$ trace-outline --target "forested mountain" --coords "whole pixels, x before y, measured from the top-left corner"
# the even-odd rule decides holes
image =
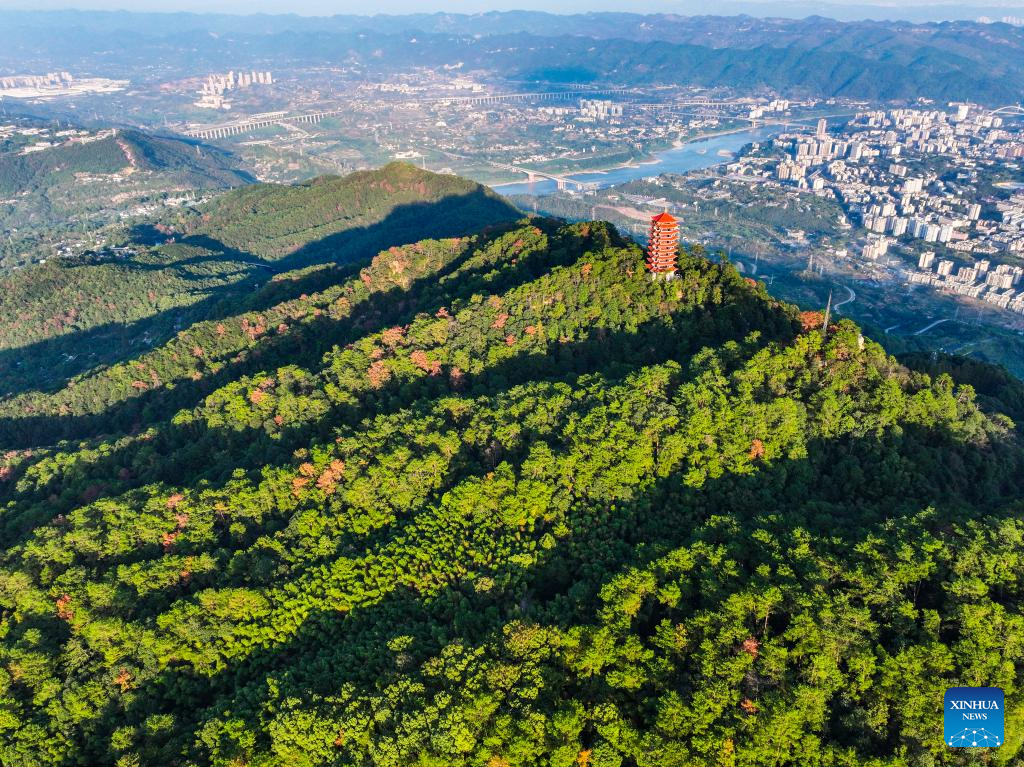
[[[9,196],[40,193],[78,176],[93,174],[122,174],[158,172],[168,175],[168,186],[178,185],[184,189],[225,188],[250,183],[252,178],[237,168],[228,154],[219,149],[182,140],[151,135],[134,130],[114,131],[108,136],[84,143],[69,143],[49,150],[27,154],[13,153],[0,155],[0,195]]]
[[[410,243],[425,237],[450,236],[474,231],[490,223],[517,219],[520,213],[487,189],[465,179],[431,173],[397,162],[377,170],[336,177],[322,177],[297,186],[257,184],[231,191],[198,208],[185,208],[150,225],[138,226],[126,240],[124,250],[49,261],[0,277],[0,397],[38,387],[49,389],[64,383],[68,376],[143,353],[193,323],[265,306],[292,286],[295,296],[335,279],[330,269],[371,257],[382,247]],[[320,265],[326,268],[298,274],[295,269]]]
[[[976,370],[918,372],[900,364],[845,319],[822,330],[824,317],[780,303],[729,265],[684,253],[677,281],[649,281],[640,249],[607,225],[534,219],[495,225],[477,234],[391,245],[367,264],[302,272],[264,286],[258,307],[189,327],[147,355],[82,378],[60,391],[7,401],[0,429],[0,680],[0,763],[15,765],[345,765],[659,767],[670,765],[896,765],[1012,763],[1024,739],[1020,671],[1024,656],[1024,450],[1007,411],[1019,408],[1013,388]],[[1008,743],[982,757],[941,743],[942,693],[955,684],[1002,686],[1006,694]],[[216,222],[233,208],[227,202],[194,226],[218,227],[226,240],[274,259],[293,245],[273,215],[231,229]],[[265,211],[259,192],[246,190],[236,209]],[[990,387],[981,399],[949,373]],[[294,284],[316,274],[321,284],[297,296]]]
[[[186,236],[210,238],[225,246],[268,260],[286,260],[282,266],[307,265],[351,251],[345,261],[385,246],[406,244],[441,231],[465,231],[516,216],[514,208],[487,188],[463,178],[429,172],[407,163],[395,162],[376,170],[358,171],[345,177],[323,176],[299,185],[259,184],[221,196],[191,217],[181,219],[180,226]]]
[[[135,130],[104,130],[73,139],[48,136],[64,143],[24,154],[25,141],[9,142],[0,148],[0,233],[4,234],[0,250],[0,274],[52,254],[57,246],[74,240],[88,241],[90,232],[161,207],[166,203],[253,182],[252,176],[239,169],[236,159],[225,151],[193,141],[158,136]],[[40,121],[24,120],[25,127],[43,127],[61,133],[56,127]],[[34,147],[44,147],[51,141],[39,142]]]

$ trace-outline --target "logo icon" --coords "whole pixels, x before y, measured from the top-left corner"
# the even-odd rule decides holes
[[[998,747],[1004,743],[1004,693],[999,687],[954,687],[947,690],[944,697],[944,742],[948,747]]]

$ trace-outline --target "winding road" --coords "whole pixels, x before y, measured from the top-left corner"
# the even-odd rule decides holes
[[[941,318],[931,323],[917,331],[912,335],[920,335],[940,324],[951,320],[951,318]]]
[[[838,312],[840,308],[846,304],[856,300],[856,294],[854,290],[848,286],[842,285],[848,293],[848,297],[841,301],[834,304],[832,309]]]

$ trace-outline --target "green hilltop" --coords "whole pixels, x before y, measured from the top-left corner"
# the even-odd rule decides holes
[[[193,323],[258,305],[264,294],[252,292],[300,268],[320,268],[287,281],[300,291],[337,280],[335,269],[367,259],[383,247],[408,243],[427,237],[458,235],[522,216],[508,202],[473,181],[424,171],[406,164],[395,163],[373,171],[358,172],[345,177],[321,177],[300,185],[257,184],[226,192],[201,206],[134,228],[121,250],[55,260],[0,276],[0,396],[29,388],[51,389],[73,374],[140,354]],[[269,296],[279,296],[280,286],[270,286]]]
[[[228,247],[269,261],[285,260],[291,265],[328,258],[337,260],[339,253],[353,260],[344,250],[356,246],[358,256],[367,256],[383,247],[415,241],[435,234],[463,232],[508,219],[513,208],[493,191],[462,177],[433,173],[403,162],[394,162],[375,170],[358,171],[343,177],[323,176],[296,185],[256,184],[218,197],[191,219],[184,219],[179,226],[186,235],[209,237]],[[441,203],[442,209],[430,209]]]
[[[950,685],[1000,686],[1006,694],[1009,742],[989,755],[992,764],[1012,764],[1021,745],[1024,563],[1024,449],[1008,412],[1020,404],[1020,385],[975,369],[919,372],[902,365],[845,319],[822,331],[823,317],[773,300],[765,288],[695,250],[682,253],[678,280],[650,281],[640,248],[605,223],[499,218],[485,229],[406,241],[405,227],[370,260],[281,274],[231,311],[190,325],[143,355],[84,374],[62,388],[11,396],[0,408],[0,763],[16,765],[342,765],[658,767],[669,765],[930,765],[970,763],[941,742],[942,693]],[[259,187],[234,193],[181,229],[275,262],[319,260],[341,226],[315,192],[328,180],[281,193],[296,204],[272,207]],[[380,178],[367,174],[348,189],[373,210]],[[304,199],[318,240],[296,241],[285,222],[302,218]],[[475,190],[472,210],[497,200]],[[372,214],[350,218],[372,229]]]
[[[252,178],[238,170],[228,154],[214,147],[192,143],[178,138],[161,137],[129,129],[116,131],[111,135],[94,141],[70,143],[45,151],[26,154],[0,154],[0,195],[9,196],[46,192],[61,184],[73,181],[77,175],[86,174],[104,175],[137,172],[160,172],[184,188],[226,188],[250,183]]]
[[[18,144],[0,150],[0,230],[5,234],[0,250],[0,275],[54,254],[62,247],[78,250],[92,239],[92,233],[101,227],[120,226],[126,216],[135,217],[192,196],[208,194],[253,182],[251,175],[239,169],[235,157],[217,148],[184,139],[154,135],[131,129],[103,131],[23,155]]]

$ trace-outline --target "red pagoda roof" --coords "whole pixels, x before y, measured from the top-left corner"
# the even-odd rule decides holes
[[[652,218],[652,221],[658,223],[676,223],[676,219],[667,212],[662,213],[657,215]]]

